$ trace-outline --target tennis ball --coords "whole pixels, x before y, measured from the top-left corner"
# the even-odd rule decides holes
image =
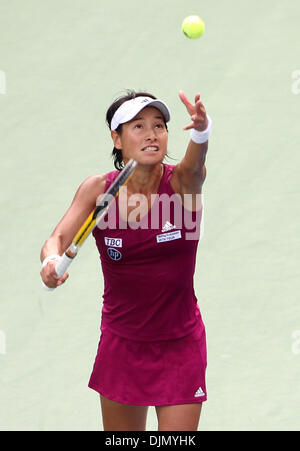
[[[192,15],[185,18],[182,23],[182,30],[185,35],[190,39],[197,39],[201,37],[204,34],[205,30],[205,24],[203,21],[200,17],[195,15]]]

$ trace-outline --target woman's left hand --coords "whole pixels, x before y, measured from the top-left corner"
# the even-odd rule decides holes
[[[208,120],[206,114],[205,108],[203,104],[200,99],[200,93],[196,94],[195,99],[195,104],[192,104],[187,98],[183,91],[179,91],[179,96],[182,102],[185,106],[191,118],[192,123],[184,127],[184,130],[188,130],[193,128],[199,131],[203,131],[207,128],[208,124]]]

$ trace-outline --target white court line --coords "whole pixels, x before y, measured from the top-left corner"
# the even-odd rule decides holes
[[[6,76],[5,72],[0,70],[0,94],[1,94],[5,95],[6,93]]]
[[[292,352],[295,356],[296,355],[300,354],[300,330],[294,330],[292,334],[292,339],[294,340],[292,344]]]
[[[294,70],[291,75],[291,77],[294,81],[291,86],[291,90],[294,95],[296,95],[300,94],[300,70],[298,69],[299,70]]]
[[[0,354],[6,354],[6,333],[5,335],[4,331],[0,330]]]

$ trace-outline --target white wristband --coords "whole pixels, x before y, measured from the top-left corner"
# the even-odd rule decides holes
[[[203,131],[200,132],[200,131],[193,129],[191,129],[190,136],[191,140],[195,143],[198,144],[202,144],[206,142],[209,138],[211,134],[211,130],[212,122],[211,118],[207,114],[208,124],[207,128]]]
[[[60,260],[61,258],[61,256],[57,254],[53,254],[49,256],[44,259],[42,263],[42,268],[47,265],[47,264],[49,261]]]

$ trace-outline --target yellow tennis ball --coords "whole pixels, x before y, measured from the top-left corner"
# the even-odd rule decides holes
[[[205,30],[205,24],[201,18],[196,15],[192,15],[185,18],[182,23],[182,30],[185,35],[190,39],[197,39],[201,37],[204,34]]]

